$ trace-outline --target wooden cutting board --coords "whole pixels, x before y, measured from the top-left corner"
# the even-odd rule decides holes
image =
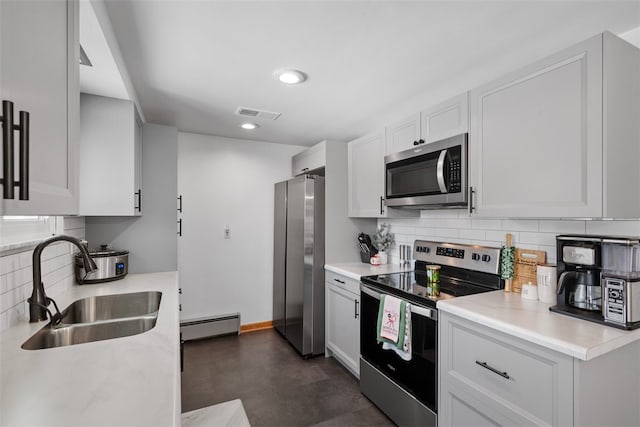
[[[520,249],[516,248],[515,252],[514,267],[514,277],[512,287],[512,292],[521,293],[522,285],[528,283],[537,284],[537,266],[546,263],[546,252],[538,250]]]

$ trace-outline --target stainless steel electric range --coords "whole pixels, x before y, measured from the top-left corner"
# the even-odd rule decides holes
[[[416,240],[414,246],[415,271],[361,277],[360,370],[360,390],[392,420],[399,425],[437,426],[437,385],[438,315],[436,301],[500,289],[505,286],[499,275],[500,257],[500,248]],[[377,342],[377,319],[381,294],[392,295],[410,303],[412,352],[410,361],[404,361],[394,351],[383,349],[381,343]],[[426,272],[428,265],[440,265],[439,295],[434,295],[434,288],[429,285]]]

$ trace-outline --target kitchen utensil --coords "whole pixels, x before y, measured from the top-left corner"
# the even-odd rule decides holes
[[[538,288],[536,285],[529,283],[522,285],[521,293],[521,297],[524,299],[529,300],[537,300],[538,298]]]
[[[379,266],[380,264],[380,258],[378,254],[374,255],[370,258],[370,264],[374,266]]]
[[[505,285],[504,292],[511,292],[512,280],[514,276],[514,255],[515,249],[512,245],[512,236],[509,232],[506,235],[506,245],[502,247],[501,258],[501,278],[505,280]]]
[[[555,304],[557,300],[557,270],[555,265],[545,264],[536,266],[537,275],[538,297],[541,302],[549,304]]]
[[[514,267],[514,276],[512,286],[512,292],[520,292],[523,284],[528,283],[537,284],[537,265],[546,263],[546,251],[515,248]]]
[[[370,236],[364,233],[360,233],[357,237],[360,249],[361,261],[364,263],[370,263],[371,257],[377,254],[378,250],[373,247]]]
[[[88,284],[102,283],[122,279],[128,274],[128,257],[129,251],[112,249],[108,248],[108,245],[101,245],[99,249],[93,249],[89,250],[89,255],[98,267],[97,270],[86,274],[80,253],[76,254],[75,274],[77,283],[81,285]]]

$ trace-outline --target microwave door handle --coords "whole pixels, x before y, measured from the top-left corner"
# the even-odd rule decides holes
[[[445,159],[447,154],[447,150],[445,149],[440,152],[437,164],[437,180],[441,193],[449,193],[445,182],[444,171],[444,167]]]

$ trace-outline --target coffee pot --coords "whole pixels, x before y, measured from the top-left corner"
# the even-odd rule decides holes
[[[596,269],[585,269],[581,270],[566,271],[561,274],[558,280],[558,294],[565,293],[566,297],[566,303],[571,306],[581,309],[591,311],[601,311],[602,307],[602,297],[600,279],[600,271]]]

